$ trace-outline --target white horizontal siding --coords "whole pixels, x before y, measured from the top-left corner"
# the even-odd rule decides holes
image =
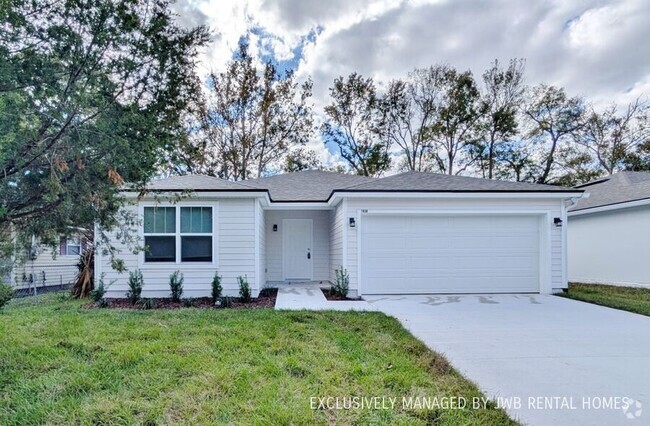
[[[548,212],[550,217],[562,217],[562,202],[558,200],[545,199],[438,199],[392,198],[388,199],[374,198],[347,198],[347,205],[348,217],[356,217],[357,223],[361,220],[360,211],[364,209],[407,211],[413,210],[436,211],[471,210],[479,214],[481,210],[500,211],[532,210]],[[563,254],[562,229],[548,224],[550,231],[550,271],[546,271],[550,276],[552,289],[566,288],[563,273]],[[359,226],[353,228],[347,227],[347,270],[350,275],[350,289],[358,289],[358,234]],[[343,225],[347,226],[347,218],[343,218]]]
[[[645,206],[569,217],[568,236],[568,275],[570,281],[609,284],[633,284],[650,285],[650,262],[647,257],[650,250],[650,207]]]
[[[211,295],[211,281],[216,271],[222,276],[224,295],[238,296],[237,276],[247,276],[249,283],[253,289],[257,288],[257,278],[259,272],[256,268],[255,241],[255,199],[249,198],[241,199],[230,198],[216,200],[211,204],[215,206],[217,249],[217,267],[198,264],[158,265],[142,265],[141,255],[132,253],[128,247],[113,238],[112,243],[119,251],[118,258],[123,260],[127,271],[120,273],[111,268],[109,256],[98,256],[98,270],[105,274],[104,280],[106,284],[112,283],[106,297],[124,297],[128,289],[127,281],[130,271],[140,268],[143,274],[144,286],[142,297],[168,297],[170,292],[169,287],[169,276],[177,269],[184,274],[184,297],[203,297]],[[126,208],[133,212],[137,212],[137,207],[133,205]],[[186,201],[189,206],[193,201]],[[140,229],[140,239],[143,243]]]
[[[313,245],[312,249],[313,277],[314,281],[328,281],[330,277],[330,212],[326,210],[269,210],[265,212],[266,230],[266,259],[267,281],[272,282],[284,281],[283,268],[282,220],[287,219],[311,219],[313,223]],[[273,225],[277,225],[277,232],[273,231]]]
[[[21,264],[16,265],[13,269],[14,280],[13,285],[17,288],[25,288],[29,286],[28,280],[31,273],[35,274],[36,286],[51,286],[66,285],[74,281],[78,271],[77,265],[80,255],[59,255],[57,250],[53,252],[50,247],[40,246],[38,257],[33,261],[28,260]]]

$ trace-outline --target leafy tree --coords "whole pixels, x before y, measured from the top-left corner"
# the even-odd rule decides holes
[[[0,5],[0,228],[34,233],[42,239],[70,232],[70,227],[88,225],[96,221],[108,228],[116,224],[116,214],[122,202],[118,189],[126,181],[141,185],[155,174],[162,158],[177,146],[177,142],[185,132],[179,119],[197,90],[194,66],[198,48],[209,40],[203,27],[185,30],[175,24],[168,0],[115,0],[57,1],[49,2],[9,0]]]
[[[571,144],[573,137],[584,125],[584,118],[585,104],[583,99],[579,97],[568,97],[564,89],[545,85],[538,85],[527,93],[527,101],[524,112],[529,124],[528,137],[534,141],[538,149],[538,156],[541,160],[539,169],[536,173],[535,179],[536,183],[549,183],[554,177],[554,172],[558,162],[557,153],[562,144]]]
[[[647,141],[639,145],[635,151],[628,156],[627,163],[627,169],[633,171],[643,171],[650,172],[650,140]]]
[[[533,157],[533,152],[530,148],[529,144],[526,144],[522,141],[517,140],[498,145],[496,152],[496,161],[495,178],[505,180],[513,180],[518,182],[534,180],[534,170],[536,164]]]
[[[196,171],[232,180],[242,180],[261,176],[273,166],[279,167],[281,162],[292,148],[304,146],[313,134],[313,116],[310,102],[312,84],[310,79],[300,85],[291,70],[281,77],[273,63],[267,61],[261,70],[257,67],[245,41],[241,41],[236,58],[229,63],[225,72],[211,75],[209,79],[210,90],[206,96],[207,104],[202,117],[205,138],[193,145],[189,144],[189,171]]]
[[[650,141],[650,120],[649,116],[650,106],[638,99],[629,104],[625,110],[619,113],[617,105],[610,106],[600,113],[591,108],[585,125],[578,134],[577,142],[588,150],[595,158],[598,169],[603,172],[610,175],[617,171],[631,167],[635,161],[635,155],[640,146]]]
[[[389,83],[387,92],[381,99],[381,114],[380,129],[383,136],[401,148],[404,156],[404,166],[407,170],[426,171],[431,169],[430,159],[433,146],[433,141],[431,129],[437,118],[439,103],[442,93],[443,82],[446,72],[446,67],[433,67],[417,69],[410,73],[407,80],[394,80]]]
[[[437,150],[435,157],[438,166],[441,171],[450,175],[464,171],[469,165],[470,161],[466,161],[461,167],[459,160],[468,160],[459,158],[460,154],[466,153],[477,138],[479,120],[485,112],[478,87],[470,71],[460,72],[451,67],[443,66],[440,72],[443,76],[440,82],[442,86],[436,120],[431,129]],[[454,168],[460,166],[458,170]]]
[[[519,59],[512,59],[507,68],[503,69],[497,59],[492,65],[482,76],[484,88],[482,95],[485,111],[481,121],[482,136],[475,146],[477,160],[484,177],[491,179],[494,177],[496,162],[499,156],[500,147],[518,134],[518,122],[517,117],[524,90],[523,80],[524,68],[524,61]]]
[[[323,168],[322,164],[317,155],[313,150],[309,150],[303,147],[298,148],[293,150],[286,156],[283,171],[286,172],[294,172],[312,169],[319,169]]]
[[[356,174],[367,176],[379,176],[391,167],[389,153],[390,144],[388,140],[381,140],[377,124],[380,111],[380,104],[372,78],[364,78],[356,73],[352,73],[346,79],[338,76],[330,90],[331,103],[324,108],[328,119],[322,126],[321,131],[326,143],[331,142],[338,146],[341,157],[346,161]]]

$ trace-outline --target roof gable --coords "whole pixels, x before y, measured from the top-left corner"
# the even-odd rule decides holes
[[[376,178],[356,175],[322,171],[318,170],[306,170],[298,172],[282,174],[273,176],[243,181],[243,183],[249,186],[269,190],[270,196],[273,201],[280,202],[324,202],[328,200],[333,191],[347,188],[358,184],[371,182],[377,180]]]

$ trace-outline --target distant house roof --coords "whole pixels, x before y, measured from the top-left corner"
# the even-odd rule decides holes
[[[178,176],[152,181],[146,188],[152,191],[263,191],[268,192],[270,199],[275,202],[327,202],[334,192],[493,192],[538,193],[544,192],[565,193],[581,192],[581,190],[556,186],[494,180],[420,172],[413,171],[382,178],[375,178],[315,170],[309,170],[237,182],[232,182],[213,177],[198,175]]]
[[[607,206],[613,206],[619,204],[647,199],[650,199],[650,173],[646,172],[626,172],[617,173],[582,185],[576,187],[579,189],[584,190],[589,193],[589,197],[580,199],[577,204],[570,209],[570,211],[578,211]]]

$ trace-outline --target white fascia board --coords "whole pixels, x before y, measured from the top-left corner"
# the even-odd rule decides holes
[[[650,205],[650,198],[646,199],[632,201],[614,204],[597,207],[590,208],[574,211],[569,211],[568,214],[569,217],[578,216],[596,213],[618,210],[635,207]]]
[[[490,192],[392,192],[337,192],[330,198],[330,203],[335,203],[335,200],[345,197],[350,198],[391,198],[444,199],[461,199],[465,198],[476,199],[560,199],[583,198],[584,192]]]
[[[335,207],[329,203],[325,202],[303,202],[305,203],[297,202],[271,202],[266,209],[269,210],[331,210]]]
[[[170,191],[163,192],[147,192],[142,198],[142,200],[169,199],[185,200],[186,199],[213,199],[236,198],[266,198],[268,201],[268,193],[264,191],[200,191],[196,192]],[[123,192],[124,198],[137,198],[140,194],[137,192]]]

